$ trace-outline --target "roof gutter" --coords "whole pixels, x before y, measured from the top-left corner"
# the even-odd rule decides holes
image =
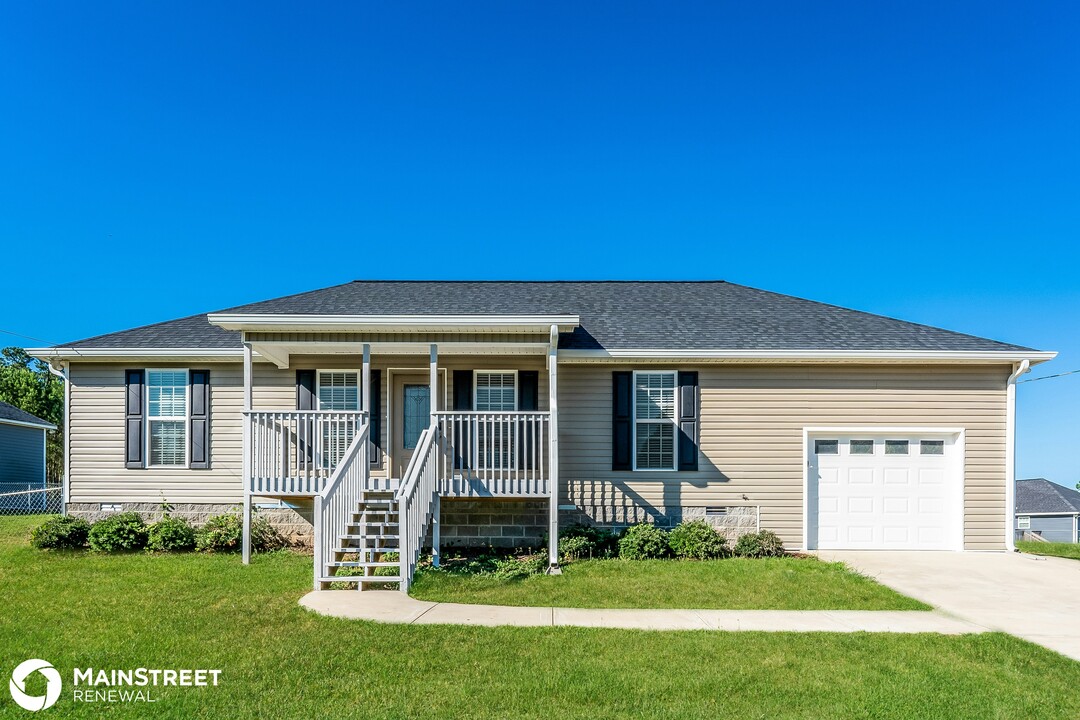
[[[1016,425],[1015,421],[1016,401],[1016,383],[1018,378],[1030,370],[1030,361],[1025,359],[1017,363],[1007,381],[1006,396],[1006,423],[1005,472],[1006,478],[1005,527],[1005,543],[1007,551],[1015,551],[1014,523],[1015,525],[1015,477],[1016,473],[1015,460],[1015,445]]]
[[[420,329],[471,332],[481,331],[498,332],[531,331],[546,333],[551,325],[557,325],[561,331],[568,332],[580,324],[580,316],[568,314],[546,315],[348,315],[229,313],[217,313],[207,315],[208,322],[226,330],[243,331],[355,332],[372,331],[378,332],[413,331]]]
[[[1056,352],[1010,350],[1000,351],[873,350],[785,349],[775,350],[753,349],[710,349],[690,350],[643,348],[639,349],[565,349],[559,351],[560,362],[663,361],[692,360],[720,362],[725,361],[857,362],[863,361],[910,362],[968,362],[975,363],[998,362],[1038,364],[1056,358]]]

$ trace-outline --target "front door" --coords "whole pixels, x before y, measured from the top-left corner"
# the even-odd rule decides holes
[[[393,472],[396,477],[403,478],[422,431],[430,425],[431,416],[429,377],[425,375],[402,374],[394,376],[393,431],[394,442],[393,455]]]

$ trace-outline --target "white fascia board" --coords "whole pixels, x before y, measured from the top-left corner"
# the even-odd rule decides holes
[[[862,361],[885,362],[923,362],[930,363],[953,362],[1014,362],[1027,358],[1033,365],[1056,358],[1057,352],[1028,351],[920,351],[858,350],[737,350],[620,349],[614,350],[564,349],[559,351],[559,362],[664,361],[697,360],[705,361],[826,362],[855,362]]]
[[[562,330],[571,330],[581,324],[577,315],[306,315],[284,314],[212,314],[207,317],[210,323],[228,330],[251,331],[291,330],[304,332],[321,331],[414,331],[418,329],[471,332],[486,330],[507,332],[519,330],[545,332],[554,324]]]
[[[189,360],[193,359],[222,360],[243,359],[243,347],[231,348],[73,348],[57,347],[26,349],[27,354],[39,360],[46,361],[61,359],[74,360],[115,359],[119,360],[130,359],[168,360],[173,359]]]
[[[47,430],[53,430],[57,429],[55,425],[45,422],[36,422],[22,421],[0,418],[0,424],[7,425],[40,429]]]

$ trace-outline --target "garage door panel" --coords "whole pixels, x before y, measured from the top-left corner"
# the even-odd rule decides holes
[[[808,545],[822,549],[957,549],[962,533],[962,465],[955,435],[927,433],[907,436],[900,434],[885,435],[868,431],[860,434],[815,436],[830,441],[816,446],[812,438],[808,452],[810,464]],[[944,440],[944,452],[939,455],[922,453],[921,440]],[[868,453],[867,443],[857,443],[852,454],[852,440],[873,440],[873,454]],[[906,446],[909,451],[906,455],[896,450]],[[885,454],[886,443],[893,451]]]

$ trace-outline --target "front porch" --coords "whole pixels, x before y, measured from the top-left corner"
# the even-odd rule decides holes
[[[546,501],[550,570],[557,572],[558,463],[557,440],[557,325],[552,324],[542,341],[505,343],[497,337],[427,344],[425,356],[403,352],[417,347],[387,340],[344,344],[322,336],[273,342],[257,334],[244,333],[244,562],[250,561],[250,519],[254,501],[280,500],[310,510],[314,539],[314,584],[317,589],[342,581],[364,585],[397,581],[407,591],[423,547],[429,542],[437,566],[442,542],[441,500],[502,501]],[[276,394],[276,408],[257,395],[255,376],[285,370],[296,372],[296,409],[280,408],[283,393]],[[469,533],[456,528],[456,541]],[[256,365],[256,357],[277,366]]]

